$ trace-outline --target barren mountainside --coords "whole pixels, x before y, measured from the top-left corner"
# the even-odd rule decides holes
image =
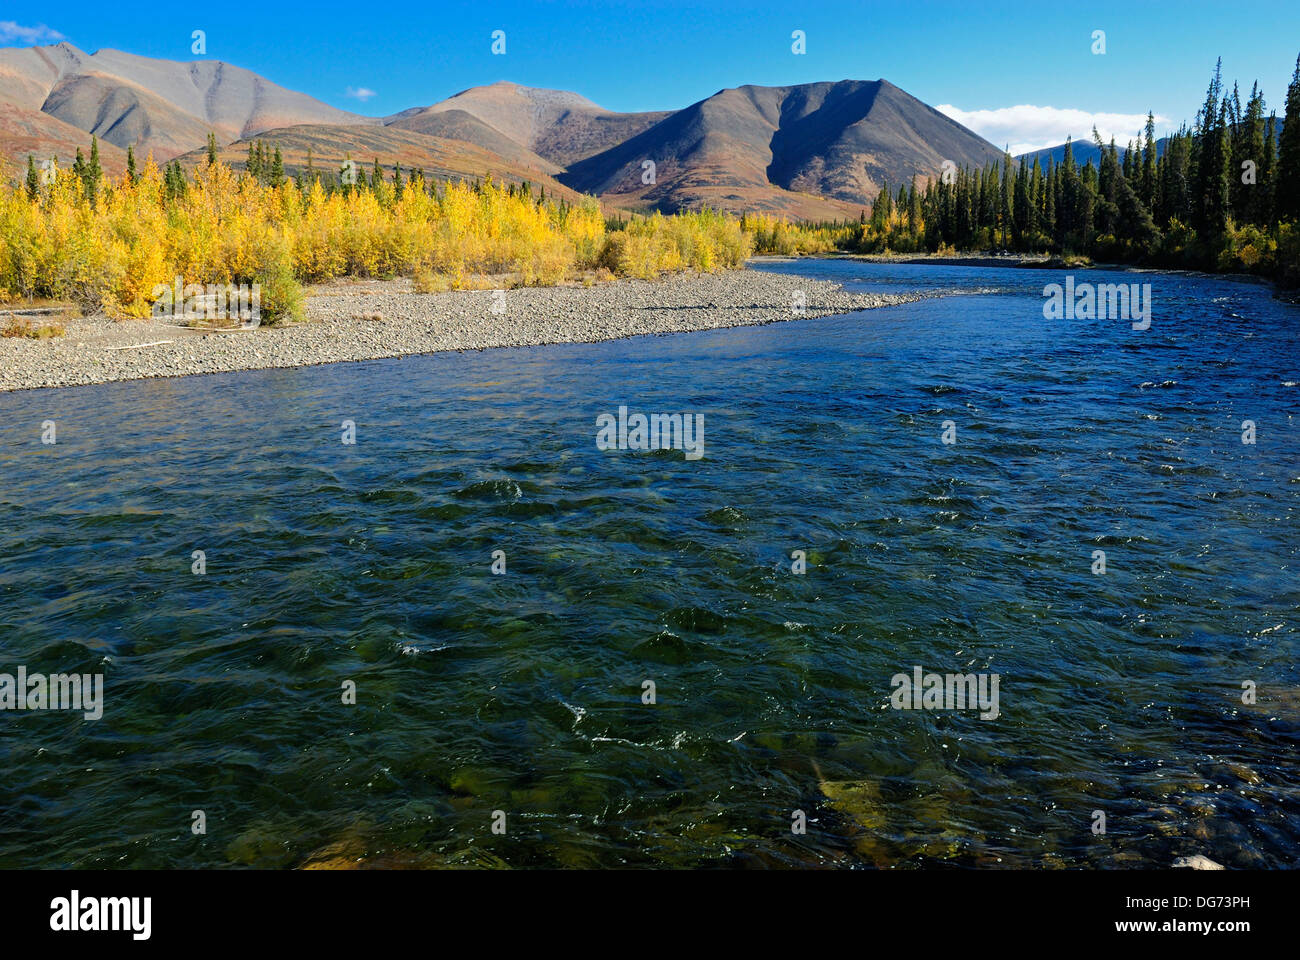
[[[317,170],[331,171],[349,154],[360,163],[423,167],[428,175],[531,180],[559,193],[593,193],[613,207],[670,211],[707,205],[733,212],[766,211],[800,219],[836,219],[859,216],[886,183],[892,187],[936,177],[947,160],[959,166],[978,166],[1002,157],[997,147],[885,80],[824,82],[780,87],[747,86],[725,89],[680,110],[623,113],[607,110],[576,93],[532,88],[504,81],[463,91],[439,102],[377,119],[347,112],[271,82],[246,69],[217,61],[181,62],[148,58],[109,49],[88,54],[65,42],[45,47],[0,49],[0,151],[19,164],[30,154],[69,161],[78,146],[85,150],[92,134],[100,138],[102,162],[111,173],[121,168],[128,145],[140,156],[196,162],[211,131],[232,163],[241,164],[251,138],[281,147],[290,173],[304,166],[309,147]]]
[[[6,116],[22,113],[43,113],[125,150],[129,145],[163,160],[203,145],[210,130],[223,142],[285,126],[302,123],[375,124],[379,121],[337,109],[308,96],[279,86],[250,71],[218,61],[179,62],[141,57],[113,50],[102,50],[90,56],[67,42],[48,47],[0,49],[0,103]]]

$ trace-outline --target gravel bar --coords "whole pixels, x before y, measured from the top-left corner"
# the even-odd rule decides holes
[[[436,352],[575,342],[594,342],[635,336],[770,323],[794,318],[795,293],[803,292],[806,317],[839,314],[914,301],[933,294],[866,294],[845,292],[838,283],[746,269],[710,274],[680,274],[652,281],[620,280],[590,286],[530,287],[505,290],[503,298],[489,290],[415,294],[408,280],[338,282],[309,289],[306,303],[307,323],[224,332],[202,331],[154,320],[112,320],[102,315],[66,321],[66,335],[50,339],[0,338],[0,390],[17,390],[375,359]],[[503,301],[503,313],[492,309]]]

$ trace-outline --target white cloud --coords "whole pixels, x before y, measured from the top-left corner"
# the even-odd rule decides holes
[[[0,43],[11,43],[16,41],[21,43],[38,44],[45,42],[55,42],[65,39],[62,34],[42,24],[28,27],[19,24],[13,21],[0,21]]]
[[[354,88],[349,86],[346,91],[346,96],[360,100],[364,102],[376,96],[376,92],[368,88],[363,87],[359,88]]]
[[[939,111],[972,130],[999,147],[1008,145],[1013,156],[1061,144],[1069,137],[1090,142],[1094,125],[1104,142],[1108,143],[1113,134],[1118,146],[1125,147],[1130,139],[1136,140],[1146,123],[1146,115],[1096,112],[1078,109],[1028,105],[966,111],[945,103],[936,107]],[[1169,122],[1158,114],[1155,118],[1157,125]]]

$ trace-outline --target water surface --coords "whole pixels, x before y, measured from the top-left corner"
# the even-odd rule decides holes
[[[1081,279],[1152,283],[1152,329],[1113,320],[1046,321],[1041,312],[1048,271],[806,261],[761,267],[844,281],[862,290],[993,290],[837,317],[608,343],[487,351],[0,395],[0,670],[103,672],[107,689],[103,720],[58,713],[0,713],[0,867],[277,867],[340,854],[386,863],[540,866],[1163,866],[1196,852],[1233,867],[1293,865],[1300,848],[1300,709],[1297,616],[1300,611],[1300,312],[1255,283],[1192,275],[1090,273]],[[890,677],[913,669],[999,674],[1001,715],[889,710]],[[596,449],[595,418],[618,409],[705,415],[705,457]],[[57,421],[58,444],[39,443],[43,420]],[[1242,681],[1258,684],[1258,704],[1241,703]],[[792,811],[807,814],[807,835],[791,834]],[[340,443],[342,421],[356,422],[357,444]],[[191,573],[193,550],[206,551],[207,575]],[[208,833],[191,834],[191,812],[202,809]],[[791,573],[794,550],[806,551],[808,573]],[[1257,424],[1257,443],[1241,443],[1243,420]],[[356,682],[357,704],[341,703],[343,682]],[[1093,835],[1094,810],[1107,813],[1107,834]],[[1107,574],[1091,572],[1097,549],[1107,552]],[[496,550],[506,553],[506,575],[490,572]],[[506,813],[506,835],[490,832],[496,810]],[[959,442],[939,442],[949,419]]]

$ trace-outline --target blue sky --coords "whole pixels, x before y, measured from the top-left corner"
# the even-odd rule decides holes
[[[729,86],[883,77],[952,115],[1000,145],[1028,148],[1087,134],[1093,124],[1126,140],[1150,108],[1170,126],[1193,119],[1217,56],[1223,56],[1225,77],[1242,81],[1243,96],[1259,78],[1270,106],[1280,111],[1300,46],[1300,4],[1296,0],[1049,3],[919,0],[838,3],[626,2],[360,3],[218,3],[187,9],[185,4],[70,3],[11,6],[0,23],[0,45],[25,45],[64,37],[89,53],[105,46],[168,59],[221,59],[345,109],[378,116],[434,102],[465,88],[504,79],[532,86],[576,90],[611,110],[679,108]],[[191,53],[193,30],[206,31],[207,56]],[[491,54],[491,33],[506,32],[506,54]],[[791,53],[793,30],[805,31],[806,54]],[[1094,30],[1105,31],[1105,55],[1092,53]]]

